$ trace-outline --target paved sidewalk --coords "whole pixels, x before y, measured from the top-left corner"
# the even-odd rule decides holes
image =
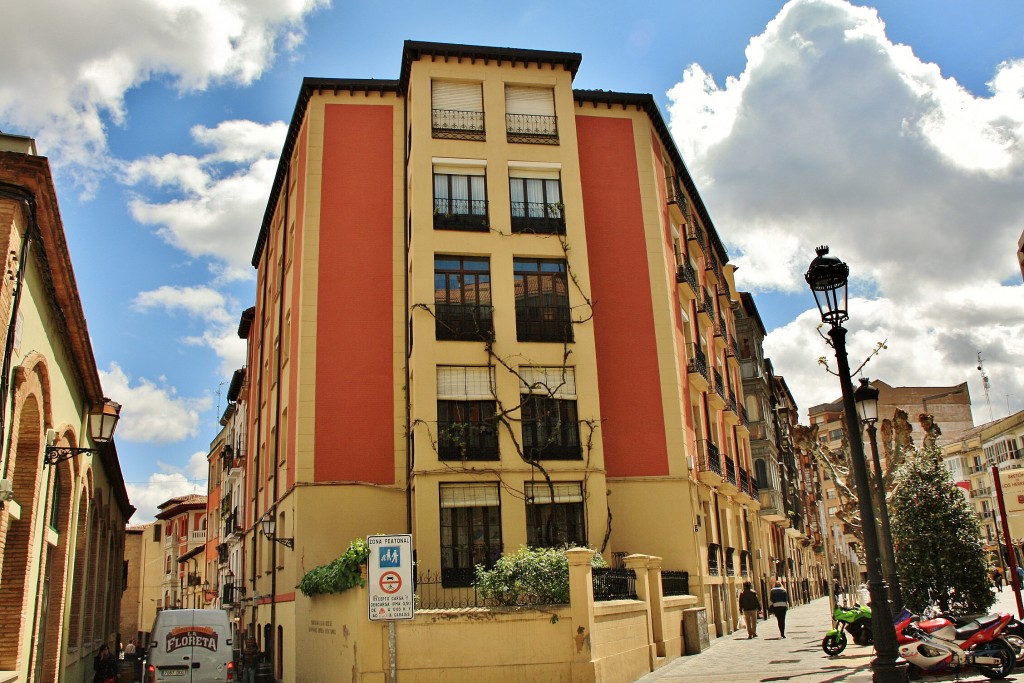
[[[851,640],[844,652],[836,657],[828,657],[821,649],[821,641],[830,626],[828,598],[821,598],[789,610],[787,618],[787,638],[781,640],[774,617],[758,622],[758,638],[748,639],[744,628],[732,634],[714,640],[710,648],[699,655],[678,658],[661,668],[638,679],[637,683],[770,683],[778,681],[794,681],[798,683],[871,683],[870,663],[874,656],[873,648],[855,645]],[[997,601],[991,610],[1008,612],[1018,616],[1013,591],[1006,589],[997,595]],[[951,674],[946,676],[927,676],[922,679],[925,683],[955,681],[955,677]],[[987,681],[986,677],[976,673],[961,676],[958,680],[966,682]],[[1004,680],[1008,682],[1024,683],[1024,671],[1017,670]]]

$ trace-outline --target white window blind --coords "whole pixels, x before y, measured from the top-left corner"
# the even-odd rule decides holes
[[[437,371],[437,399],[442,400],[493,400],[495,396],[494,389],[494,377],[493,368],[486,367],[438,366]]]
[[[440,484],[440,508],[496,507],[499,505],[499,491],[497,483],[475,483],[471,484]]]
[[[543,482],[527,482],[525,489],[527,504],[576,503],[583,502],[582,488],[580,482],[553,482],[551,486]],[[554,493],[552,498],[552,488]]]
[[[482,86],[480,83],[468,83],[445,81],[432,81],[432,108],[444,110],[483,112]]]
[[[519,371],[521,378],[521,394],[531,393],[546,395],[550,395],[560,399],[576,399],[576,386],[574,368],[554,367],[520,366]]]
[[[549,88],[505,85],[506,114],[520,114],[550,116],[555,116],[553,90]]]

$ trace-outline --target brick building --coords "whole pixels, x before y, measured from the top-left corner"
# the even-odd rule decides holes
[[[105,402],[67,248],[56,195],[47,159],[37,155],[32,139],[0,134],[0,249],[8,275],[0,284],[0,321],[6,341],[0,363],[0,395],[6,398],[0,410],[0,477],[13,487],[12,498],[0,502],[0,676],[15,674],[20,681],[81,681],[92,675],[92,660],[102,643],[116,645],[123,578],[124,527],[132,513],[113,442],[100,443],[89,429],[90,417],[116,405]],[[44,453],[53,453],[55,462],[44,460]]]

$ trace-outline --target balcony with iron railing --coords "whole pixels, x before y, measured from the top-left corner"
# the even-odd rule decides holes
[[[493,306],[486,304],[453,303],[437,302],[435,306],[435,339],[445,341],[492,341],[494,336],[493,319]]]
[[[713,340],[714,338],[715,347],[719,350],[725,350],[727,346],[728,334],[728,329],[724,318],[719,312],[715,320],[714,335]]]
[[[972,489],[970,492],[970,498],[975,498],[992,497],[993,493],[993,488],[980,488],[978,489]]]
[[[686,218],[686,209],[685,207],[686,199],[679,182],[679,178],[675,175],[670,175],[665,178],[666,186],[667,204],[677,224],[685,223]]]
[[[726,395],[726,411],[724,415],[725,422],[729,424],[738,424],[740,420],[737,399],[735,393],[731,387],[728,387]]]
[[[723,283],[722,270],[717,258],[712,255],[705,257],[705,269],[708,275],[712,276],[715,279],[716,283]]]
[[[713,385],[714,391],[708,391],[708,403],[711,408],[717,410],[721,410],[725,408],[725,385],[722,374],[716,368],[712,368]]]
[[[549,115],[519,114],[506,114],[506,123],[507,141],[511,143],[559,144],[559,138],[557,120],[557,116]]]
[[[437,230],[479,231],[485,232],[489,229],[488,210],[488,201],[484,199],[474,199],[434,198],[434,205],[433,228]]]
[[[480,111],[466,111],[442,109],[432,109],[432,137],[442,139],[481,140],[485,140],[485,132],[484,113]]]
[[[744,501],[753,500],[755,494],[754,493],[751,485],[750,476],[746,469],[742,468],[739,468],[738,475],[738,494]]]
[[[701,226],[695,223],[687,226],[686,239],[695,243],[699,248],[702,254],[707,254],[707,238],[705,232]]]
[[[566,227],[563,204],[556,203],[513,201],[511,205],[511,228],[513,233],[527,234],[564,235]]]
[[[727,453],[722,456],[724,463],[724,474],[723,479],[720,485],[720,490],[726,494],[734,494],[738,492],[737,469],[734,459]]]
[[[699,439],[696,441],[697,457],[697,467],[699,480],[709,485],[716,486],[722,483],[723,475],[720,453],[716,445],[711,441],[707,439]]]
[[[713,298],[706,288],[702,288],[701,293],[700,305],[698,308],[698,317],[701,323],[705,327],[712,327],[716,319],[716,311],[715,313]]]
[[[706,357],[701,348],[697,343],[690,342],[687,346],[687,368],[690,386],[700,392],[708,391],[709,386],[709,370]]]
[[[700,289],[695,268],[689,260],[684,260],[677,270],[676,279],[681,295],[685,298],[689,300],[695,299]]]

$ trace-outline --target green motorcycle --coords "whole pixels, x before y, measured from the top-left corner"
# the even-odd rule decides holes
[[[836,605],[833,615],[833,620],[838,626],[828,631],[822,641],[822,649],[830,656],[835,656],[841,653],[846,647],[848,639],[846,634],[848,631],[857,645],[873,645],[873,637],[871,623],[872,613],[870,607],[855,604],[851,607]]]

